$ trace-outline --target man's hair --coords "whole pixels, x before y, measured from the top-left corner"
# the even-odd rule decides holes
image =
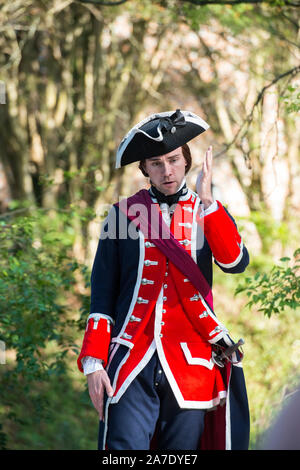
[[[180,148],[182,148],[182,152],[184,157],[187,164],[185,170],[185,174],[187,174],[191,167],[192,163],[192,159],[190,149],[188,145],[186,144],[185,144]],[[139,168],[145,177],[147,177],[149,176],[144,169],[143,165],[146,159],[142,159],[139,163]]]

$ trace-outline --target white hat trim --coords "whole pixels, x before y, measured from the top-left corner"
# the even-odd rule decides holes
[[[153,137],[148,134],[144,131],[140,129],[143,125],[157,118],[165,117],[169,117],[176,112],[174,111],[169,111],[167,112],[157,113],[150,116],[141,121],[132,128],[125,136],[119,146],[117,153],[116,160],[116,164],[115,168],[120,168],[122,155],[124,150],[137,133],[142,133],[151,139],[158,142],[163,140],[163,136],[159,127],[157,128],[158,132],[158,137]],[[195,114],[189,111],[181,111],[185,118],[187,122],[191,122],[198,125],[202,127],[206,130],[210,127],[204,120]]]

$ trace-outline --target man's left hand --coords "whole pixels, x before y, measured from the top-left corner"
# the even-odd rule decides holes
[[[212,177],[212,158],[213,160],[212,151],[212,146],[210,146],[206,152],[201,172],[199,174],[197,179],[196,188],[198,194],[204,206],[204,209],[208,208],[213,202],[212,191],[211,193]]]

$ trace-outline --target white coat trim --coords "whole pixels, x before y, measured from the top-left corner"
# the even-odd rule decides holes
[[[234,367],[244,368],[243,367],[242,363],[240,360],[239,362],[235,362],[231,365]],[[234,360],[234,354],[233,356],[233,362]],[[236,357],[236,354],[235,355]]]
[[[208,215],[218,210],[218,205],[217,201],[214,201],[208,208],[204,209],[204,216]]]
[[[101,313],[93,313],[89,315],[87,319],[87,324],[89,320],[89,319],[93,318],[95,322],[97,322],[102,318],[106,319],[108,321],[113,324],[115,323],[113,319],[109,315]]]
[[[223,337],[223,339],[228,346],[232,346],[234,343],[228,335],[227,335]]]
[[[102,450],[106,450],[105,448],[106,440],[108,425],[108,409],[111,399],[112,398],[107,398],[106,405],[104,412],[104,430],[103,435]]]
[[[168,363],[165,356],[160,337],[161,331],[162,310],[163,304],[163,288],[162,288],[159,295],[156,305],[155,312],[155,317],[154,334],[158,356],[165,374],[177,401],[180,407],[180,408],[199,409],[208,409],[218,405],[223,397],[224,399],[227,394],[225,390],[218,393],[218,396],[209,401],[185,400],[172,373]]]
[[[195,206],[194,204],[193,218],[191,236],[191,256],[195,263],[197,263],[197,233],[198,225],[196,221],[196,218],[198,210],[200,204],[200,200],[199,196],[195,193],[191,193],[196,197]]]
[[[113,358],[119,347],[119,343],[114,343],[112,348],[110,352],[109,353],[109,358],[108,363],[105,369],[108,372],[111,362]]]
[[[185,400],[183,406],[180,407],[182,408],[197,409],[209,409],[219,405],[222,399],[226,398],[227,394],[228,393],[224,390],[219,392],[217,397],[216,397],[209,401],[199,401]]]
[[[155,309],[155,317],[154,334],[157,350],[158,356],[160,361],[169,383],[180,407],[182,408],[184,404],[184,400],[180,390],[169,367],[169,365],[165,357],[160,337],[161,331],[162,312],[163,304],[163,290],[162,288],[158,297]]]
[[[214,201],[208,208],[204,209],[204,205],[202,203],[200,204],[201,210],[201,212],[199,214],[200,219],[204,218],[205,216],[210,214],[218,210],[218,205],[217,201]]]
[[[141,360],[138,364],[132,371],[125,380],[115,396],[112,398],[111,402],[112,404],[117,403],[125,392],[128,387],[131,383],[136,377],[139,373],[147,364],[153,355],[156,349],[155,343],[154,339],[150,346]]]
[[[132,349],[134,345],[131,341],[118,337],[116,337],[111,339],[111,343],[115,343],[124,345],[128,347],[130,349]]]
[[[228,331],[223,325],[223,330],[211,340],[209,340],[207,341],[211,344],[215,344],[218,341],[222,339],[224,339],[225,335],[229,334],[228,333]],[[217,324],[221,325],[220,323]]]
[[[203,305],[211,318],[213,318],[217,325],[221,327],[222,329],[218,335],[217,335],[212,339],[208,341],[210,344],[214,344],[216,342],[221,339],[224,339],[228,345],[232,345],[233,343],[229,341],[231,340],[226,341],[226,337],[228,333],[228,331],[224,325],[219,321],[217,317],[206,302],[200,293],[199,291],[198,294],[200,298]]]
[[[200,199],[196,192],[189,191],[196,199],[194,207],[193,221],[193,225],[191,237],[191,255],[194,261],[197,263],[197,256],[196,252],[197,246],[197,233],[198,225],[196,221],[196,218],[200,203]],[[228,332],[224,325],[220,322],[209,306],[205,301],[201,294],[198,292],[199,297],[201,301],[208,313],[221,328],[222,326],[222,331],[215,337],[211,340],[209,340],[209,343],[214,343],[220,339],[222,339]]]
[[[180,195],[179,201],[188,201],[190,198],[192,194],[192,192],[188,187],[188,189],[187,193],[181,196]]]
[[[222,267],[227,268],[231,268],[236,266],[241,260],[243,256],[243,242],[242,240],[240,244],[237,245],[240,247],[240,252],[236,260],[231,263],[226,264],[219,262],[216,258],[217,263]]]
[[[103,436],[103,450],[105,450],[105,446],[107,433],[108,425],[108,408],[113,398],[108,397],[107,399],[105,412],[104,421],[105,419],[105,424]],[[112,386],[113,390],[115,390],[118,377],[121,368],[128,358],[130,353],[130,348],[120,363],[114,377],[114,380]]]
[[[225,421],[225,450],[231,450],[232,445],[231,440],[231,425],[230,406],[230,383],[232,371],[230,369],[230,375],[228,384],[228,388],[226,404]]]
[[[123,339],[122,336],[126,328],[136,304],[137,299],[139,290],[141,283],[145,257],[145,239],[143,234],[141,230],[138,231],[139,235],[139,262],[138,266],[136,282],[129,309],[121,330],[118,335],[118,337],[112,339],[112,342],[116,342],[127,345],[132,348],[134,344],[130,342]]]
[[[188,363],[188,364],[193,365],[201,365],[209,369],[210,370],[212,370],[214,366],[214,361],[213,363],[212,359],[208,360],[205,359],[200,357],[193,357],[188,347],[188,343],[186,342],[181,342],[180,344],[185,356]]]

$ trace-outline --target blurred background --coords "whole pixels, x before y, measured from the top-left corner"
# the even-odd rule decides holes
[[[299,3],[295,0],[258,2],[189,0],[129,0],[93,3],[69,0],[0,0],[0,449],[97,449],[98,416],[88,396],[85,377],[77,369],[76,361],[89,311],[89,277],[103,219],[111,204],[149,185],[135,164],[115,171],[116,149],[125,133],[136,123],[150,114],[178,108],[193,111],[209,123],[211,129],[190,143],[194,165],[186,179],[193,190],[207,147],[212,144],[214,157],[213,188],[215,197],[227,207],[236,220],[250,255],[250,265],[244,274],[227,276],[214,266],[214,300],[216,313],[235,339],[244,338],[244,365],[251,415],[251,449],[263,448],[264,436],[299,386],[300,352],[299,322],[300,188],[299,146],[300,140],[300,98]]]

